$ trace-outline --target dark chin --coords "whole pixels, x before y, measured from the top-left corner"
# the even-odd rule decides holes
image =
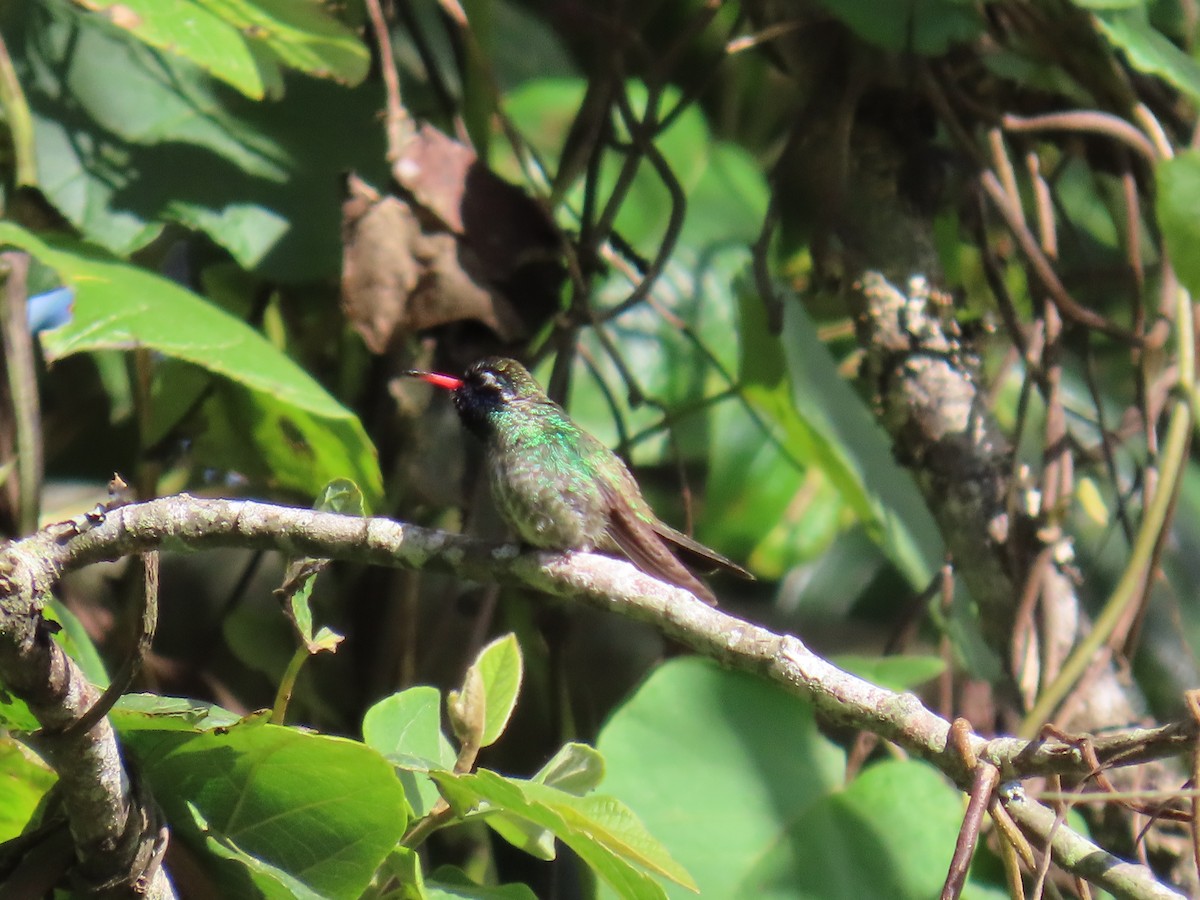
[[[475,397],[465,394],[455,394],[455,405],[461,421],[465,428],[481,440],[486,441],[489,435],[490,427],[488,419],[488,409]]]

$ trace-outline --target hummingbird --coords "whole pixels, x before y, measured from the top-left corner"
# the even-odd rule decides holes
[[[704,570],[720,569],[750,580],[754,577],[740,566],[659,520],[646,502],[631,472],[616,454],[574,422],[560,405],[551,400],[519,361],[492,356],[473,363],[461,378],[413,369],[404,374],[453,392],[454,403],[462,424],[484,443],[487,475],[498,512],[526,544],[540,549],[596,551],[625,557],[643,572],[687,590],[710,605],[717,605],[714,594],[684,563]]]

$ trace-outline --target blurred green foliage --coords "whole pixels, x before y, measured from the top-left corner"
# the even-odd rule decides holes
[[[399,4],[391,33],[407,115],[472,142],[481,162],[537,200],[575,256],[554,313],[518,347],[584,427],[627,456],[662,516],[755,571],[757,584],[719,587],[723,605],[846,656],[846,666],[890,687],[919,690],[945,671],[995,678],[1008,648],[980,648],[970,596],[908,614],[943,565],[943,541],[924,498],[874,415],[877,385],[861,384],[846,285],[828,284],[831,258],[860,251],[853,232],[822,243],[834,177],[802,153],[844,138],[836,110],[877,91],[870,116],[907,137],[931,172],[897,179],[927,220],[934,254],[1022,477],[1042,471],[1047,404],[1002,324],[1007,311],[1027,325],[1042,314],[1045,293],[969,184],[972,166],[998,166],[978,122],[966,129],[979,157],[971,160],[924,78],[994,114],[1133,105],[1131,69],[1174,99],[1154,97],[1168,143],[1189,135],[1200,90],[1193,21],[1169,3],[1074,2],[1041,30],[955,0],[913,5],[821,0],[779,23],[766,5],[670,0],[641,9],[495,0],[466,2],[467,33],[433,0]],[[943,880],[962,815],[960,794],[926,764],[874,759],[847,784],[847,736],[816,722],[808,705],[757,680],[692,659],[671,659],[647,628],[435,576],[332,568],[294,601],[304,635],[346,635],[334,653],[308,658],[270,592],[283,575],[279,558],[225,555],[166,563],[162,631],[143,694],[126,700],[112,718],[172,824],[218,890],[241,896],[493,897],[577,895],[748,897],[932,897]],[[442,397],[429,404],[394,376],[415,358],[445,360],[497,341],[476,323],[402,336],[391,354],[372,358],[339,310],[341,178],[350,171],[389,191],[380,63],[360,0],[181,0],[177,3],[50,0],[0,6],[0,28],[14,80],[0,91],[6,130],[0,242],[32,256],[31,290],[72,289],[72,321],[40,336],[48,521],[90,508],[115,469],[144,495],[189,490],[310,504],[338,478],[369,512],[496,537],[470,447]],[[1185,289],[1200,290],[1200,170],[1193,149],[1129,175],[1129,149],[1026,132],[1010,139],[1019,191],[1034,214],[1033,163],[1053,175],[1057,268],[1084,305],[1122,324],[1154,316],[1166,246]],[[1122,572],[1153,442],[1135,420],[1152,388],[1126,346],[1074,331],[1064,347],[1059,388],[1080,481],[1051,518],[1072,534],[1082,594],[1099,602]],[[1146,629],[1185,639],[1137,660],[1145,696],[1168,713],[1180,702],[1171,652],[1191,653],[1197,638],[1198,469],[1189,462]],[[68,582],[59,638],[96,683],[120,652],[126,576]],[[0,694],[0,839],[38,823],[54,776],[10,737],[35,726],[25,706]],[[1090,40],[1071,64],[1054,55],[1052,27],[1084,21]],[[981,850],[965,897],[1001,896],[997,859]],[[284,678],[295,691],[287,727],[260,718]],[[908,624],[916,616],[909,656],[879,650]],[[565,845],[584,865],[545,867]],[[482,750],[456,768],[473,737]]]

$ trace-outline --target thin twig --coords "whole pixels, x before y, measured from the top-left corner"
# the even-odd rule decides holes
[[[402,155],[406,146],[414,134],[413,124],[403,104],[398,75],[391,44],[390,32],[379,0],[364,0],[375,38],[385,90],[385,133],[387,146],[386,157],[389,163],[395,163]]]
[[[20,534],[30,534],[37,529],[44,466],[40,409],[34,353],[27,318],[27,275],[30,257],[22,252],[6,251],[0,255],[0,272],[4,279],[3,294],[0,298],[0,329],[14,422],[18,481],[16,525]]]
[[[105,717],[120,698],[128,691],[151,649],[158,622],[159,556],[158,551],[150,551],[139,555],[139,564],[142,570],[141,609],[136,621],[133,646],[103,693],[82,716],[61,733],[61,737],[66,739],[88,732]]]
[[[3,110],[15,157],[15,180],[17,186],[37,187],[37,160],[34,129],[30,109],[7,47],[0,35],[0,106]]]
[[[605,321],[620,315],[642,301],[651,291],[664,269],[678,241],[686,213],[686,199],[682,187],[672,171],[665,158],[651,140],[645,136],[635,118],[627,96],[624,91],[618,91],[618,105],[627,126],[634,136],[634,143],[646,157],[666,188],[670,197],[670,210],[667,226],[654,258],[638,284],[629,296],[610,310],[604,313],[601,320]]]
[[[1142,339],[1074,300],[1059,279],[1050,263],[1037,245],[1037,241],[1025,226],[1023,216],[1017,204],[1013,204],[993,172],[987,171],[980,176],[980,183],[1008,225],[1035,273],[1064,318],[1104,333],[1135,346],[1142,344]]]
[[[1144,134],[1124,119],[1109,113],[1092,110],[1082,110],[1023,117],[1008,113],[1001,118],[1001,125],[1008,132],[1031,132],[1055,130],[1082,133],[1099,134],[1114,138],[1135,151],[1153,165],[1159,158],[1154,145]]]

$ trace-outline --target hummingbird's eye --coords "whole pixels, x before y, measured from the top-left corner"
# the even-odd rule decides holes
[[[511,391],[511,384],[504,378],[496,372],[484,370],[480,373],[479,378],[478,385],[482,390],[499,395],[505,395]]]

